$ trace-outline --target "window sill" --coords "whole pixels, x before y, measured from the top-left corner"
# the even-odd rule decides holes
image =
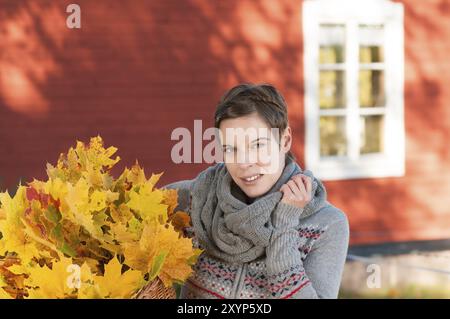
[[[306,163],[306,169],[311,170],[317,178],[324,181],[331,180],[342,180],[353,179],[372,178],[403,177],[405,174],[405,169],[404,160],[400,158],[393,159],[381,154],[368,154],[362,156],[359,160],[353,161],[347,158],[330,157],[326,158],[322,158],[318,161],[314,163]]]

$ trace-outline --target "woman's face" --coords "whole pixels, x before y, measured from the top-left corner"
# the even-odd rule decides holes
[[[245,194],[251,198],[258,197],[269,191],[282,174],[285,164],[285,157],[291,146],[291,130],[289,127],[283,132],[278,133],[278,129],[271,129],[265,121],[257,112],[248,115],[233,119],[225,119],[220,124],[219,130],[225,164],[227,169],[234,181],[242,190]]]

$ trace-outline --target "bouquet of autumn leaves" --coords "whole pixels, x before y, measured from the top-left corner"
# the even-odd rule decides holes
[[[193,248],[192,240],[183,236],[183,228],[190,224],[189,216],[183,211],[174,211],[177,205],[177,190],[157,189],[155,185],[162,174],[153,174],[148,180],[138,162],[130,169],[126,168],[116,180],[110,174],[110,170],[121,158],[112,158],[118,149],[111,147],[105,149],[101,137],[93,137],[88,145],[78,141],[75,148],[70,148],[67,154],[61,154],[55,167],[47,163],[48,181],[33,180],[25,186],[20,184],[13,198],[6,192],[0,194],[0,298],[133,298],[141,288],[157,280],[167,287],[183,283],[192,272],[192,267],[201,251]]]

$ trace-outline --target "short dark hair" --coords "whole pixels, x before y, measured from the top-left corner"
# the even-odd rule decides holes
[[[272,85],[268,84],[260,84],[244,83],[233,87],[225,93],[217,104],[214,120],[216,129],[219,128],[221,121],[228,119],[232,119],[256,113],[262,117],[271,128],[278,128],[281,136],[289,124],[288,120],[287,105],[285,100],[281,93]],[[290,159],[296,161],[295,157],[290,150],[286,155]]]

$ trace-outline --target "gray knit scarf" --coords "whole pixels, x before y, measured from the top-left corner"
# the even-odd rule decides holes
[[[295,161],[287,160],[285,167],[279,179],[266,194],[254,199],[252,203],[248,204],[233,196],[232,189],[233,182],[231,176],[223,163],[217,164],[216,169],[212,170],[203,178],[198,180],[193,186],[191,190],[192,199],[190,212],[193,225],[197,239],[208,254],[230,263],[244,263],[253,261],[263,256],[269,243],[273,228],[270,216],[283,196],[279,189],[294,176],[301,173],[311,177],[313,181],[312,190],[313,198],[304,208],[299,218],[304,218],[312,214],[322,206],[326,199],[326,191],[321,182],[308,170],[302,171]]]

